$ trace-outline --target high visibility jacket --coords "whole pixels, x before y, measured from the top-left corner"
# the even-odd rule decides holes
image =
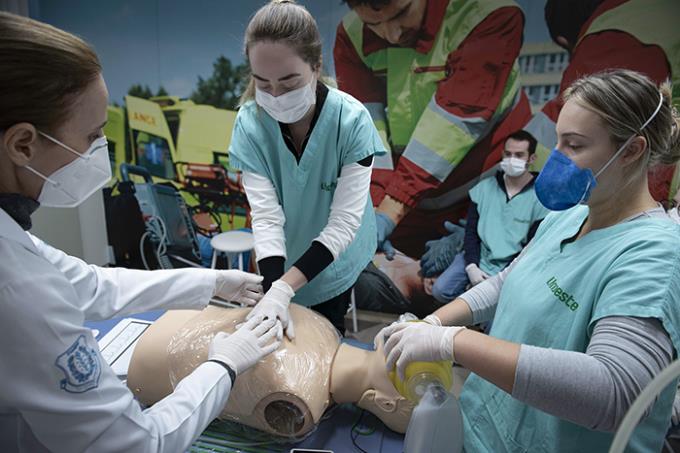
[[[373,202],[379,203],[385,194],[412,207],[422,201],[420,207],[437,209],[452,205],[465,198],[470,187],[478,181],[481,174],[497,163],[506,137],[524,124],[530,114],[528,102],[521,89],[516,60],[522,43],[523,14],[512,0],[429,0],[424,21],[416,47],[394,47],[376,35],[351,11],[339,26],[334,52],[338,86],[366,104],[387,147],[392,153],[377,159],[374,164]]]

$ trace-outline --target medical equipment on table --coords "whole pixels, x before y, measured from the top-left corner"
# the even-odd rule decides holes
[[[184,265],[199,267],[195,261],[200,259],[199,245],[193,223],[186,204],[179,191],[172,187],[160,184],[153,184],[150,173],[143,167],[126,164],[121,164],[121,176],[124,181],[129,181],[130,173],[144,177],[145,183],[134,183],[135,194],[146,223],[147,231],[140,241],[140,251],[145,267],[149,268],[143,252],[144,242],[148,237],[156,245],[155,250],[158,261],[162,268],[168,268],[179,267],[174,265],[170,258],[180,262]]]

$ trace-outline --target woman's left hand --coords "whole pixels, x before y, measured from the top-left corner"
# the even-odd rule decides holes
[[[261,283],[264,277],[238,270],[217,270],[216,283],[214,295],[228,301],[243,303],[247,305],[255,305],[263,296],[262,286]]]
[[[384,349],[386,357],[386,367],[389,372],[396,366],[400,379],[404,380],[406,366],[410,363],[416,361],[454,361],[454,337],[466,327],[441,327],[422,322],[408,322],[392,325],[380,332],[387,339]]]
[[[246,315],[246,320],[256,317],[266,318],[272,320],[280,320],[282,326],[288,339],[292,341],[295,337],[293,320],[290,315],[289,308],[290,302],[295,293],[291,286],[283,280],[280,279],[275,281],[259,303]]]

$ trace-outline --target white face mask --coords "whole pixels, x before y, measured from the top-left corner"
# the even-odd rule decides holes
[[[511,177],[517,177],[523,174],[527,169],[527,161],[517,158],[511,157],[509,158],[505,158],[501,161],[500,166],[505,174]]]
[[[24,167],[45,181],[37,201],[43,206],[54,207],[76,207],[96,191],[104,186],[112,177],[111,168],[108,155],[108,149],[106,137],[100,137],[93,142],[85,153],[81,154],[67,145],[44,133],[39,131],[41,135],[76,155],[77,159],[52,173],[49,177],[28,166]]]
[[[315,104],[316,100],[315,91],[312,87],[314,83],[314,77],[309,84],[294,90],[287,92],[276,97],[263,91],[256,87],[255,96],[256,103],[260,106],[273,118],[277,121],[288,124],[294,123],[300,120],[309,110],[311,106]]]

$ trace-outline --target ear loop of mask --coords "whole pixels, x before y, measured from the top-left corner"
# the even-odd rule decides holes
[[[79,158],[86,160],[86,161],[90,159],[91,155],[84,155],[78,152],[69,146],[47,134],[39,130],[37,132],[44,137],[56,144],[61,146],[70,152],[74,154]],[[56,187],[60,185],[58,182],[51,179],[45,175],[28,165],[22,167],[31,172]]]
[[[23,167],[23,168],[29,171],[43,179],[44,181],[48,182],[54,186],[59,186],[59,183],[42,174],[42,173],[34,169],[31,166],[27,165]]]
[[[591,185],[591,181],[589,180],[581,198],[578,203],[580,204],[584,203],[584,201],[589,193],[589,192]]]
[[[663,94],[659,91],[660,98],[659,103],[657,107],[653,113],[638,130],[638,131],[629,137],[626,141],[612,157],[594,176],[596,178],[602,174],[617,158],[627,147],[634,138],[653,120],[660,110],[663,104]]]
[[[90,156],[89,152],[87,155],[83,154],[80,153],[71,147],[43,132],[38,130],[38,133],[41,135],[54,143],[59,145],[67,150],[72,153],[76,155],[76,156],[85,160],[89,160],[91,156]]]

